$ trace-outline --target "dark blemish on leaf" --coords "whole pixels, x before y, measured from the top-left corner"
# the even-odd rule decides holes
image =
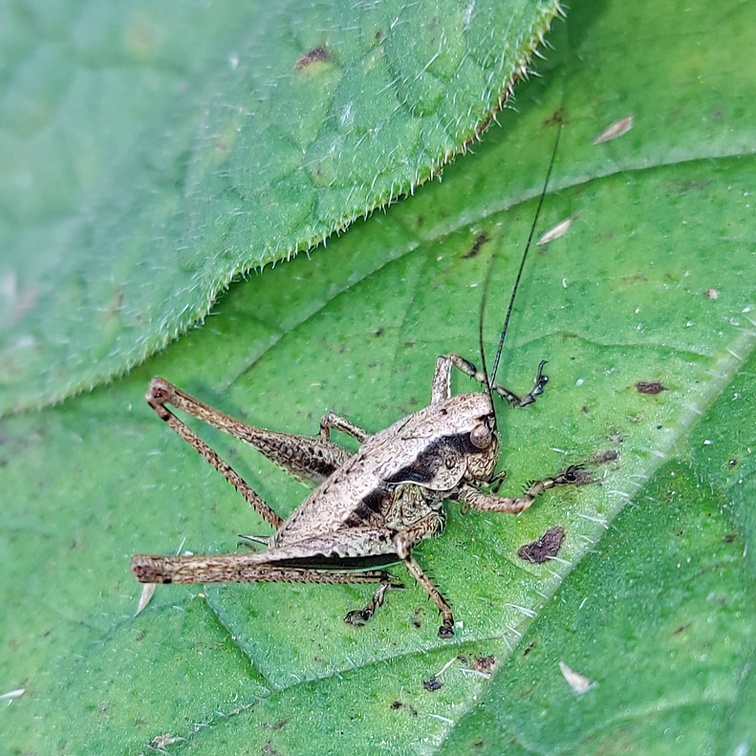
[[[324,63],[331,62],[332,57],[329,51],[323,45],[310,50],[298,58],[294,66],[295,70],[302,70],[315,63],[320,62]]]
[[[496,658],[493,654],[488,656],[476,657],[474,661],[473,670],[480,672],[489,672],[494,666],[496,662]]]
[[[658,394],[667,389],[661,382],[655,381],[638,381],[634,386],[639,393],[653,395]]]
[[[623,283],[627,284],[642,283],[647,282],[647,278],[644,274],[636,273],[636,274],[625,276],[620,279]]]
[[[537,540],[522,546],[517,552],[518,556],[522,559],[529,562],[540,564],[545,562],[556,555],[560,549],[565,536],[563,528],[556,526],[548,530]]]
[[[673,635],[681,634],[683,632],[689,627],[690,627],[691,623],[687,623],[678,627],[673,633]]]
[[[700,180],[698,181],[689,181],[673,182],[672,187],[682,194],[693,191],[704,191],[708,189],[712,181],[704,180]]]
[[[417,608],[414,612],[410,621],[413,626],[418,629],[422,627],[422,615],[424,614],[424,610],[421,608]]]
[[[282,730],[288,723],[288,719],[280,719],[275,722],[269,723],[264,724],[265,729],[275,731]]]
[[[581,412],[585,414],[589,414],[590,413],[590,409],[587,405],[583,405],[581,408]]]
[[[737,466],[738,462],[737,458],[732,458],[728,460],[727,464],[729,468],[733,468]]]
[[[545,126],[567,123],[564,117],[564,109],[561,107],[552,113],[553,114],[542,123]]]
[[[581,486],[595,483],[601,485],[600,481],[597,481],[593,478],[590,470],[581,466],[577,466],[572,468],[570,483],[575,486]]]
[[[495,655],[479,656],[472,658],[468,655],[463,653],[457,656],[458,661],[467,668],[480,672],[488,672],[493,668],[496,662],[496,658]]]
[[[462,259],[470,259],[476,257],[482,247],[490,238],[484,233],[479,233],[468,252],[462,256]]]
[[[527,656],[532,650],[535,646],[537,641],[533,641],[524,649],[523,653],[523,657]]]
[[[407,709],[411,716],[417,716],[418,712],[412,705],[406,704],[399,700],[394,700],[391,704],[391,710],[397,711],[403,708]]]
[[[736,539],[736,535],[734,534],[726,534],[722,539],[724,543],[733,543]]]
[[[440,681],[434,676],[433,676],[423,681],[423,687],[429,692],[436,692],[442,688],[444,684]]]
[[[618,450],[606,450],[598,453],[592,458],[591,463],[597,465],[604,464],[618,459],[620,455]]]
[[[384,335],[384,330],[383,328],[378,328],[375,332],[374,330],[374,335],[377,339]]]

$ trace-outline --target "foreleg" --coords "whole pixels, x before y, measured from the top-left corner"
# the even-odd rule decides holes
[[[459,490],[449,497],[480,511],[518,514],[529,508],[542,492],[561,485],[580,485],[589,481],[585,469],[579,466],[570,466],[564,471],[555,476],[532,482],[528,486],[523,495],[516,497],[507,497],[481,492],[465,483]]]

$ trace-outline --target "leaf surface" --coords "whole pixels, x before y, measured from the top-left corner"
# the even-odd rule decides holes
[[[753,72],[739,57],[755,43],[750,5],[693,6],[682,17],[674,3],[637,5],[577,3],[565,24],[556,24],[541,76],[517,88],[517,113],[507,111],[474,149],[413,196],[355,225],[325,248],[232,286],[203,325],[116,382],[47,410],[5,418],[0,429],[3,552],[2,691],[26,691],[0,712],[4,742],[11,752],[147,752],[157,746],[170,753],[436,752],[744,751],[754,745],[754,380],[753,122],[745,93],[753,89]],[[506,492],[571,463],[592,463],[596,484],[549,494],[519,518],[449,509],[447,532],[415,553],[453,605],[458,624],[452,642],[438,639],[436,611],[408,577],[366,628],[349,628],[340,619],[370,594],[365,587],[238,585],[160,588],[144,613],[133,618],[139,590],[127,569],[131,553],[233,552],[237,533],[267,533],[264,525],[205,463],[156,419],[141,399],[150,376],[160,374],[225,412],[280,431],[314,433],[321,413],[333,409],[373,432],[427,403],[435,355],[453,350],[476,360],[481,283],[494,259],[485,325],[485,353],[491,354],[553,143],[556,111],[566,122],[537,237],[568,217],[575,219],[565,235],[532,251],[499,378],[517,391],[527,390],[539,360],[548,358],[549,386],[537,404],[521,412],[500,407]],[[204,436],[284,515],[293,509],[307,490],[246,450],[203,428]],[[566,533],[557,558],[543,564],[526,563],[516,552],[556,525]],[[635,122],[627,134],[594,147],[594,136],[629,114]],[[579,696],[560,672],[561,661],[591,685]]]
[[[0,265],[0,412],[52,402],[121,374],[204,317],[220,291],[241,273],[287,258],[320,242],[355,219],[427,180],[481,131],[518,76],[557,9],[556,0],[510,0],[477,5],[385,2],[367,7],[333,2],[221,3],[191,2],[173,10],[146,2],[111,8],[109,3],[63,3],[57,17],[9,9],[8,79],[2,93],[6,124],[0,135],[0,160],[6,168],[0,182],[0,200],[7,208],[0,232],[6,254]]]

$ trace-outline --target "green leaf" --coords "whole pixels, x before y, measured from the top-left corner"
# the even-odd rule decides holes
[[[0,710],[4,747],[11,752],[150,752],[150,744],[171,753],[436,752],[745,752],[754,745],[755,552],[753,423],[756,374],[752,218],[755,133],[749,107],[755,76],[741,56],[756,43],[750,5],[693,5],[682,15],[673,3],[574,5],[566,24],[556,24],[541,76],[517,88],[517,112],[504,112],[482,142],[414,196],[360,223],[322,249],[232,286],[204,324],[124,378],[54,408],[3,419],[0,429],[0,470],[3,589],[0,623],[0,693],[26,691]],[[527,389],[539,359],[549,359],[550,384],[536,405],[519,412],[500,407],[506,491],[571,463],[592,462],[597,484],[549,494],[519,518],[449,509],[447,532],[415,553],[453,605],[458,623],[453,641],[439,640],[435,608],[399,567],[395,575],[406,583],[364,629],[346,626],[342,615],[364,603],[371,591],[361,586],[233,585],[159,588],[147,610],[133,618],[139,589],[127,569],[131,553],[233,552],[237,533],[266,533],[265,526],[215,472],[161,423],[140,399],[152,374],[161,374],[218,408],[257,424],[295,433],[313,433],[324,410],[336,410],[373,431],[428,403],[434,357],[452,350],[477,360],[478,307],[489,260],[495,261],[485,324],[485,353],[491,354],[553,144],[555,112],[566,122],[537,235],[568,217],[575,219],[565,236],[532,250],[499,378],[514,389]],[[204,437],[283,515],[295,508],[307,491],[254,454],[203,428]],[[517,550],[556,525],[566,532],[558,558],[542,565],[524,562]],[[631,114],[634,128],[618,139],[593,146],[604,127]],[[560,673],[560,661],[592,684],[578,695]],[[642,381],[664,386],[656,395],[638,390]]]
[[[0,199],[7,208],[0,232],[7,256],[0,265],[5,300],[0,315],[0,412],[50,403],[123,373],[205,316],[221,290],[239,274],[290,257],[431,177],[481,131],[518,76],[558,8],[556,0],[490,0],[475,7],[424,0],[404,6],[396,0],[365,6],[332,2],[316,6],[300,1],[251,4],[222,0],[161,7],[151,3],[65,5],[55,14],[8,9],[4,128],[0,133]]]

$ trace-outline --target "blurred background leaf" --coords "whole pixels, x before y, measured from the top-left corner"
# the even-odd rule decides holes
[[[55,11],[29,3],[7,6],[0,164],[1,246],[6,251],[0,264],[0,412],[49,403],[123,373],[205,316],[220,291],[240,273],[289,257],[318,243],[353,220],[427,180],[483,129],[557,11],[557,0],[511,0],[478,4],[391,1],[360,7],[334,2],[235,3],[222,0],[215,3],[187,2],[179,9],[147,3],[60,2]]]

